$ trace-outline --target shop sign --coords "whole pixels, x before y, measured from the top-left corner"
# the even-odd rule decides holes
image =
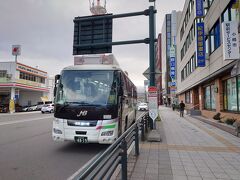
[[[204,9],[203,4],[203,0],[196,0],[196,4],[195,2],[196,6],[196,17],[200,17],[204,16]]]
[[[239,49],[239,44],[238,27],[238,22],[236,21],[227,21],[229,22],[224,22],[222,23],[222,27],[223,45],[223,58],[224,60],[228,60],[239,59],[240,58]]]
[[[172,81],[174,82],[168,82],[168,87],[175,87],[176,85],[176,81]]]
[[[21,55],[21,46],[19,45],[12,45],[12,55],[16,56]]]
[[[175,67],[176,69],[175,65],[176,61],[175,63],[175,57],[171,57],[170,60],[170,75],[172,79],[175,79],[176,74]]]
[[[197,41],[196,46],[197,52],[196,50],[197,54],[197,67],[205,67],[205,41],[204,36],[205,38],[204,27],[204,23],[197,23],[197,31],[196,29],[197,39],[196,37]]]
[[[175,57],[175,47],[173,46],[171,46],[170,51],[170,57]]]
[[[47,73],[42,72],[31,68],[20,64],[17,64],[17,69],[21,71],[22,70],[33,74],[42,76],[47,77]]]

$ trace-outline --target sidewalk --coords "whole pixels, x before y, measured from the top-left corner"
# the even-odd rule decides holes
[[[162,142],[141,142],[140,149],[140,155],[136,159],[136,163],[129,166],[129,179],[134,180],[204,180],[214,180],[218,179],[233,180],[240,180],[240,139],[226,132],[189,116],[180,119],[178,112],[173,112],[170,108],[164,107],[160,107],[160,114],[162,121],[157,123],[157,127],[161,135]]]

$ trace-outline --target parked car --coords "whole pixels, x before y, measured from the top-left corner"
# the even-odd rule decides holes
[[[37,105],[33,105],[29,107],[29,111],[36,111],[37,109]]]
[[[30,106],[26,106],[22,108],[23,109],[21,110],[26,112],[30,110],[29,107]]]
[[[140,103],[138,106],[138,111],[147,111],[148,109],[148,104],[146,103]]]
[[[42,108],[41,107],[41,112],[43,113],[50,112],[48,113],[53,113],[54,111],[54,104],[44,104]]]
[[[38,104],[37,107],[36,111],[37,109],[37,111],[41,111],[42,107],[45,105],[43,104]]]
[[[0,105],[0,113],[7,113],[8,111],[8,107],[5,105]]]

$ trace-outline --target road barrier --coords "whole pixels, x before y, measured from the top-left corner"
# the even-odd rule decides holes
[[[89,180],[98,179],[100,180],[105,179],[110,180],[115,171],[119,164],[121,167],[121,179],[123,180],[127,180],[127,152],[128,148],[132,145],[133,141],[135,145],[135,155],[138,156],[139,154],[139,131],[140,129],[141,136],[141,140],[145,140],[145,135],[148,130],[149,126],[149,123],[148,118],[149,120],[148,111],[140,116],[130,128],[126,131],[112,144],[98,157],[97,157],[78,174],[74,179],[79,180]]]

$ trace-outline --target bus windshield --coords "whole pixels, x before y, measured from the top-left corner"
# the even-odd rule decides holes
[[[60,83],[58,86],[56,98],[56,104],[65,104],[72,103],[81,104],[88,105],[86,104],[97,105],[102,105],[115,104],[117,103],[116,82],[114,75],[114,71],[86,70],[64,70],[61,76]]]

